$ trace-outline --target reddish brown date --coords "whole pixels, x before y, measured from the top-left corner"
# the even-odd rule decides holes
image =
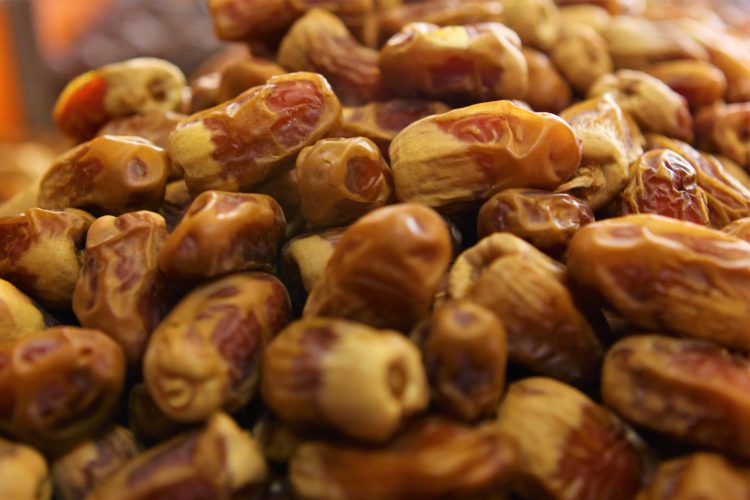
[[[304,147],[315,142],[339,126],[341,115],[340,103],[326,80],[320,75],[309,73],[292,73],[271,78],[265,85],[248,90],[234,99],[216,107],[193,115],[181,123],[170,136],[167,149],[171,158],[184,172],[184,177],[191,192],[196,193],[211,189],[233,191],[246,190],[284,169],[286,163]]]
[[[58,453],[78,441],[94,435],[101,427],[110,421],[122,389],[125,370],[125,359],[121,347],[102,332],[68,327],[43,330],[0,346],[0,429],[12,437],[31,444],[48,453]]]
[[[181,279],[211,277],[229,272],[253,269],[270,269],[274,262],[279,244],[286,231],[286,223],[283,211],[277,202],[269,196],[258,194],[232,193],[212,190],[201,193],[190,205],[185,215],[169,236],[160,251],[158,259],[159,268],[169,277]]]

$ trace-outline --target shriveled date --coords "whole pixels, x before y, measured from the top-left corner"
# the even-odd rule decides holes
[[[284,168],[284,164],[304,147],[316,141],[340,125],[341,111],[340,104],[327,81],[321,75],[301,72],[273,77],[264,85],[248,90],[232,100],[211,109],[195,114],[184,120],[170,136],[167,149],[171,158],[184,172],[184,177],[191,192],[196,193],[211,189],[234,191],[247,190]]]
[[[409,126],[396,136],[389,149],[397,198],[402,201],[418,202],[443,211],[460,211],[472,206],[502,189],[517,187],[554,189],[572,176],[581,161],[581,143],[569,125],[555,115],[528,111],[508,101],[498,101],[479,104],[422,119]]]
[[[101,332],[70,327],[61,327],[43,330],[0,346],[0,429],[10,436],[31,444],[48,453],[60,452],[77,441],[93,435],[109,421],[115,408],[122,388],[125,369],[124,353],[117,343]]]
[[[580,230],[569,244],[568,265],[570,273],[579,284],[595,289],[626,319],[638,326],[711,341],[747,352],[750,348],[750,244],[726,234],[697,225],[655,215],[643,214],[612,219],[591,224]]]
[[[602,394],[605,404],[627,419],[640,425],[688,442],[746,458],[750,457],[750,440],[746,432],[746,423],[750,415],[750,363],[744,358],[736,356],[713,344],[687,339],[675,339],[658,335],[644,335],[625,338],[613,346],[606,356],[602,376]]]
[[[220,409],[233,411],[245,405],[254,395],[258,380],[258,363],[268,341],[289,321],[291,313],[288,295],[282,283],[271,275],[260,273],[240,273],[210,282],[195,289],[181,300],[153,333],[144,358],[144,378],[149,391],[163,413],[174,420],[187,422],[204,420]]]

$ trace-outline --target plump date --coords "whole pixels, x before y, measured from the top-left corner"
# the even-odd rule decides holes
[[[706,61],[692,60],[677,60],[658,63],[644,69],[647,73],[663,82],[676,92],[686,99],[691,109],[695,110],[703,106],[709,106],[720,100],[725,94],[727,84],[725,76],[717,67]]]
[[[522,100],[530,105],[533,110],[537,111],[558,113],[570,104],[572,92],[570,86],[558,71],[548,56],[541,52],[528,47],[522,47],[521,51],[526,61],[528,72],[528,86]]]
[[[11,283],[0,278],[0,342],[4,342],[44,328],[44,319],[41,312],[28,297]]]
[[[272,77],[265,85],[248,90],[234,99],[216,107],[193,115],[182,122],[170,136],[167,149],[171,158],[184,172],[184,177],[191,192],[196,193],[211,189],[234,191],[247,190],[284,168],[284,164],[304,147],[313,143],[338,127],[341,115],[340,103],[326,80],[320,75],[302,72]]]
[[[271,275],[259,273],[238,273],[207,283],[195,289],[180,301],[153,333],[144,358],[144,376],[147,387],[161,411],[171,419],[184,422],[202,421],[221,409],[233,411],[247,404],[254,394],[257,386],[260,357],[271,337],[289,321],[291,313],[288,295],[280,281]]]
[[[48,465],[43,455],[33,448],[20,443],[16,443],[0,437],[0,497],[5,499],[24,500],[48,500],[52,498],[52,486],[48,472]]]
[[[600,77],[612,72],[613,66],[608,50],[606,42],[599,33],[589,26],[575,25],[565,30],[551,49],[550,55],[552,60],[570,85],[579,92],[585,94],[593,83]]]

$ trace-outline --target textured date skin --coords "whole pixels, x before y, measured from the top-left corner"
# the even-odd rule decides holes
[[[163,111],[155,110],[140,114],[114,119],[105,124],[98,132],[97,136],[113,135],[116,136],[136,136],[144,138],[160,148],[165,149],[167,145],[168,136],[176,127],[178,123],[188,116],[181,113],[170,111]],[[173,172],[173,176],[177,176],[177,172]]]
[[[745,169],[750,169],[750,102],[740,104],[731,104],[723,107],[713,126],[712,137],[718,152],[734,161]]]
[[[525,366],[537,373],[557,378],[576,385],[588,385],[595,379],[603,353],[603,349],[587,316],[579,309],[567,284],[567,274],[563,266],[524,241],[508,233],[494,233],[458,256],[452,267],[448,279],[449,295],[453,298],[471,301],[483,306],[493,312],[504,326],[507,333],[509,359]]]
[[[477,219],[477,234],[480,239],[497,232],[509,232],[527,241],[544,252],[554,256],[562,255],[567,247],[569,241],[580,228],[594,221],[594,214],[586,202],[566,193],[552,193],[540,190],[524,189],[508,189],[498,193],[485,203],[480,210]]]
[[[159,253],[158,262],[160,268],[168,277],[182,279],[213,277],[228,272],[252,269],[271,270],[279,245],[286,231],[286,223],[282,207],[270,196],[259,194],[233,193],[211,190],[203,192],[194,199],[183,218],[166,240]]]
[[[559,192],[570,192],[585,201],[596,211],[613,201],[628,184],[630,177],[630,164],[639,158],[643,151],[644,137],[632,117],[619,106],[612,96],[605,95],[575,104],[562,112],[560,116],[569,123],[575,133],[582,140],[582,159],[573,179],[558,188]]]
[[[241,429],[230,417],[223,413],[215,413],[200,430],[184,434],[148,450],[126,463],[115,472],[99,483],[86,498],[90,500],[142,500],[165,499],[227,499],[265,481],[268,475],[268,467],[257,443],[250,434]]]
[[[707,226],[711,226],[706,193],[697,184],[697,171],[685,158],[674,152],[666,149],[657,149],[646,152],[631,166],[631,181],[620,196],[620,214],[625,215],[637,213],[650,213]]]
[[[44,328],[44,319],[41,312],[33,303],[30,298],[8,281],[0,279],[0,342],[4,342]]]
[[[149,391],[162,412],[170,418],[182,422],[193,422],[205,420],[213,413],[222,409],[233,411],[245,405],[254,395],[258,381],[258,363],[267,343],[290,319],[291,314],[288,294],[280,281],[271,275],[260,273],[238,273],[207,283],[195,289],[180,301],[153,333],[144,358],[144,378]]]
[[[555,115],[531,112],[515,105],[509,101],[498,101],[479,104],[428,117],[413,123],[398,134],[391,144],[390,155],[396,195],[400,201],[421,203],[441,211],[460,211],[473,206],[500,190],[515,187],[554,189],[572,176],[581,159],[581,142],[567,123]]]
[[[726,78],[720,70],[709,62],[696,60],[679,60],[657,63],[644,69],[647,73],[663,82],[676,92],[684,97],[692,110],[711,105],[720,100],[725,93],[727,85]]]
[[[341,237],[322,276],[313,287],[303,312],[303,317],[328,316],[353,320],[378,328],[390,328],[405,332],[427,315],[436,290],[450,259],[451,241],[447,226],[441,217],[429,208],[414,204],[399,204],[378,209],[366,215],[347,228]]]
[[[60,452],[76,442],[91,436],[110,420],[122,390],[125,368],[125,359],[121,347],[102,332],[70,327],[60,327],[39,331],[0,346],[0,429],[9,436],[31,444],[48,453]]]
[[[154,111],[177,111],[181,104],[185,78],[179,68],[166,61],[153,58],[137,58],[122,62],[106,65],[82,74],[68,83],[58,98],[53,111],[53,119],[61,132],[78,142],[86,141],[94,137],[99,129],[111,120],[125,116]]]
[[[723,228],[722,227],[722,232],[746,241],[750,244],[750,217],[734,220],[733,222]]]
[[[0,497],[9,499],[28,500],[50,500],[52,496],[52,485],[49,478],[47,463],[43,455],[33,448],[25,445],[0,438]]]
[[[434,400],[447,412],[464,420],[472,421],[495,411],[505,385],[505,372],[507,360],[507,340],[504,327],[492,312],[481,306],[467,301],[456,301],[443,304],[435,310],[429,320],[416,329],[412,337],[420,348]]]
[[[593,223],[580,230],[570,242],[567,261],[570,273],[580,285],[596,290],[627,320],[637,326],[712,341],[744,352],[750,349],[750,244],[720,232],[693,224],[650,214],[640,214]]]
[[[657,335],[640,335],[626,338],[615,344],[607,354],[602,374],[602,396],[605,404],[627,419],[640,425],[688,442],[745,458],[750,457],[750,443],[745,428],[750,408],[747,395],[750,390],[750,365],[746,359],[732,354],[714,344],[687,339],[678,339]]]
[[[83,246],[86,232],[95,219],[91,215],[76,209],[67,209],[63,211],[51,211],[33,207],[22,214],[0,218],[0,276],[52,309],[69,309],[75,284],[79,274],[81,262],[80,250]]]
[[[319,73],[328,80],[343,105],[357,105],[383,99],[386,95],[386,90],[378,63],[378,51],[360,44],[349,31],[343,21],[331,13],[321,9],[313,9],[295,23],[283,39],[277,56],[279,64],[291,71],[307,71]]]
[[[390,38],[380,53],[379,65],[386,83],[401,95],[419,95],[459,102],[475,102],[502,99],[520,99],[525,95],[528,87],[528,66],[520,50],[521,42],[517,34],[499,23],[483,23],[465,26],[452,26],[441,28],[437,25],[422,22],[408,24],[397,34]]]
[[[591,27],[580,25],[575,25],[565,30],[552,48],[550,54],[552,60],[570,85],[580,93],[585,94],[593,83],[600,77],[613,71],[613,64],[608,52],[607,44],[600,34]]]
[[[522,99],[530,105],[533,110],[547,112],[558,113],[570,105],[572,91],[569,84],[565,81],[552,62],[544,53],[527,47],[522,47],[521,51],[526,61],[528,70],[528,85],[527,90]]]
[[[146,211],[128,213],[118,217],[106,216],[97,219],[89,229],[80,274],[73,293],[72,308],[82,326],[103,331],[120,343],[126,354],[129,363],[134,366],[140,363],[149,336],[166,312],[165,282],[157,266],[157,258],[167,236],[166,223],[160,215]]]
[[[78,445],[55,460],[52,465],[52,476],[56,489],[62,500],[77,500],[85,497],[95,485],[109,475],[115,472],[127,462],[138,454],[138,446],[132,433],[125,428],[116,425],[109,428],[98,435]]]
[[[521,470],[529,477],[517,486],[518,492],[525,498],[554,498],[564,500],[581,500],[632,499],[646,479],[650,469],[644,443],[629,428],[612,413],[572,387],[552,379],[534,376],[511,384],[498,412],[497,423],[501,431],[516,438]]]
[[[59,210],[71,207],[83,209],[95,215],[117,215],[136,210],[156,210],[162,200],[171,167],[166,151],[141,138],[121,136],[104,136],[95,138],[68,151],[58,158],[41,180],[38,201],[39,207]]]
[[[426,408],[429,401],[429,390],[417,347],[399,332],[375,329],[346,320],[323,318],[311,318],[294,322],[282,331],[270,344],[264,354],[261,380],[264,401],[283,420],[294,427],[327,429],[365,441],[383,442],[392,437],[405,419]]]
[[[300,72],[273,77],[264,85],[248,90],[232,100],[211,109],[194,114],[179,124],[168,140],[168,152],[173,161],[184,170],[184,177],[191,192],[195,194],[210,189],[233,191],[247,190],[285,168],[285,163],[304,147],[315,142],[339,126],[341,115],[340,103],[326,80],[318,74]]]
[[[389,444],[381,448],[367,448],[327,442],[308,442],[301,445],[293,456],[290,467],[290,480],[298,497],[307,500],[338,500],[357,498],[363,500],[388,499],[403,500],[417,498],[471,498],[473,494],[502,491],[516,476],[516,452],[513,441],[501,433],[492,423],[471,427],[447,420],[433,417],[419,420],[406,429]]]
[[[368,212],[384,205],[390,200],[392,193],[392,182],[390,170],[376,145],[368,139],[360,137],[347,139],[324,139],[302,150],[296,162],[298,185],[302,213],[308,223],[314,226],[332,226],[348,224]]]

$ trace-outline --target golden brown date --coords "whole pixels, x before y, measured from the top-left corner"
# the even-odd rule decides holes
[[[78,500],[86,497],[96,484],[115,472],[138,453],[138,446],[132,433],[125,428],[116,425],[107,429],[98,435],[80,444],[56,459],[52,465],[52,476],[57,493],[62,500]]]
[[[159,408],[144,383],[137,383],[130,391],[127,401],[127,409],[128,427],[137,437],[140,442],[150,445],[164,441],[190,429],[192,425],[175,421],[167,417]]]
[[[558,8],[553,0],[500,0],[503,8],[502,17],[502,22],[511,29],[518,34],[524,46],[529,46],[546,51],[550,50],[560,36],[562,26]]]
[[[639,213],[651,213],[710,227],[710,220],[706,194],[697,184],[697,174],[694,167],[685,158],[668,149],[656,149],[644,153],[631,167],[631,181],[621,195],[619,212],[624,215]]]
[[[162,272],[169,277],[183,279],[212,277],[229,272],[253,269],[270,270],[274,262],[279,244],[285,234],[286,226],[283,210],[275,200],[269,196],[258,194],[234,193],[210,190],[203,192],[193,200],[183,218],[166,240],[159,253],[158,264]]]
[[[378,52],[359,43],[349,31],[344,23],[333,14],[321,9],[313,9],[293,25],[282,41],[278,54],[278,63],[292,71],[309,71],[322,74],[330,83],[343,105],[356,105],[382,99],[385,95],[385,88],[378,64]]]
[[[710,105],[720,100],[724,95],[727,84],[725,76],[717,67],[706,61],[694,60],[678,60],[654,64],[644,69],[647,73],[668,85],[671,89],[684,97],[692,110]]]
[[[520,50],[521,40],[515,33],[499,23],[482,23],[473,25],[440,27],[436,25],[422,22],[408,24],[397,34],[390,38],[380,53],[379,65],[386,83],[394,90],[403,95],[423,95],[435,98],[461,102],[475,102],[502,99],[524,98],[528,87],[528,67]]]
[[[302,213],[306,221],[313,226],[331,226],[348,224],[366,213],[387,203],[392,195],[392,182],[390,170],[376,145],[368,139],[360,137],[345,139],[324,139],[302,150],[296,161],[296,168]]]
[[[468,300],[483,306],[493,312],[504,326],[507,333],[509,359],[525,366],[538,373],[557,378],[576,385],[587,385],[594,380],[604,351],[591,324],[575,303],[574,297],[566,285],[567,275],[563,266],[524,241],[508,233],[494,233],[461,254],[454,263],[449,274],[449,293],[452,298]]]
[[[547,112],[558,113],[568,106],[571,100],[571,88],[562,77],[549,58],[542,52],[526,47],[522,47],[521,51],[526,61],[528,69],[528,88],[522,99],[529,104],[533,110]]]
[[[563,31],[559,39],[552,48],[550,52],[550,57],[569,84],[580,93],[585,94],[589,88],[599,77],[612,72],[613,64],[609,56],[606,42],[598,32],[588,26],[574,25]]]
[[[185,119],[188,116],[174,111],[153,110],[140,114],[118,118],[112,120],[108,122],[98,131],[97,136],[113,135],[116,136],[137,136],[147,140],[160,148],[165,149],[167,145],[168,136],[176,127],[179,122]],[[172,172],[173,176],[180,176],[181,172]]]
[[[293,169],[276,174],[254,188],[254,192],[272,197],[280,205],[283,210],[285,219],[287,224],[285,238],[289,238],[301,233],[306,228],[306,221],[302,215],[301,206],[301,201],[299,195],[297,172]]]
[[[325,79],[320,75],[302,72],[272,77],[265,85],[248,90],[234,99],[216,107],[193,115],[181,123],[170,136],[167,149],[171,158],[184,172],[184,177],[192,193],[197,193],[211,189],[234,191],[249,189],[284,168],[284,164],[306,146],[313,143],[338,127],[341,114],[340,103]]]
[[[95,215],[117,215],[136,210],[156,210],[162,200],[171,166],[166,151],[141,138],[120,136],[104,136],[95,138],[68,151],[58,158],[41,180],[38,201],[39,207],[49,209],[79,208],[90,212]]]
[[[284,281],[288,287],[293,299],[303,304],[306,296],[313,288],[316,283],[320,280],[345,228],[332,228],[320,232],[301,235],[286,243],[281,252],[281,267]]]
[[[84,245],[85,235],[94,218],[85,212],[75,209],[67,209],[63,211],[51,211],[33,207],[22,214],[0,218],[0,276],[52,309],[69,309],[75,284],[79,274],[81,263],[80,251]]]
[[[91,226],[88,232],[82,267],[73,293],[72,308],[82,326],[103,331],[121,345],[131,366],[139,365],[151,333],[166,312],[165,283],[157,266],[157,258],[167,236],[166,223],[160,215],[146,211],[128,213],[118,217],[106,216],[97,219]]]
[[[746,241],[750,244],[750,217],[745,217],[747,218],[738,219],[723,228],[722,227],[722,232]]]
[[[659,80],[643,72],[627,70],[620,70],[614,73],[602,76],[593,83],[588,92],[589,97],[601,96],[608,93],[612,95],[621,108],[632,116],[644,132],[654,132],[690,142],[693,138],[693,121],[685,99]]]
[[[641,335],[624,338],[614,345],[606,355],[602,375],[602,396],[605,404],[627,419],[639,425],[691,443],[747,458],[750,454],[750,440],[744,430],[750,408],[747,395],[750,390],[750,364],[746,359],[734,355],[714,344],[687,339],[676,339],[658,335]]]
[[[264,353],[261,378],[263,399],[274,412],[292,426],[334,430],[344,435],[367,441],[382,442],[392,437],[405,419],[426,408],[429,401],[429,390],[417,347],[399,332],[375,329],[345,320],[322,318],[309,318],[292,323],[273,339]]]
[[[750,103],[724,105],[718,109],[714,120],[708,132],[711,146],[720,153],[746,169],[750,169]]]
[[[424,206],[413,204],[400,204],[377,209],[361,218],[344,231],[323,274],[312,289],[304,308],[303,317],[328,316],[353,320],[378,328],[391,328],[405,332],[427,315],[440,280],[447,268],[451,252],[451,241],[446,223],[436,212]]]
[[[494,412],[504,389],[507,357],[507,341],[504,327],[492,312],[483,307],[468,301],[455,301],[446,303],[435,309],[429,320],[417,328],[412,337],[420,349],[434,400],[447,412],[467,421],[473,421]]]
[[[175,65],[163,60],[151,58],[136,58],[127,61],[106,65],[82,74],[68,83],[58,98],[53,111],[53,118],[59,130],[78,142],[89,140],[108,122],[117,118],[152,111],[177,111],[181,104],[185,78],[181,71]]]
[[[180,301],[153,333],[144,358],[144,378],[149,391],[159,407],[169,418],[183,422],[202,421],[221,409],[233,411],[245,405],[253,396],[257,387],[260,357],[268,342],[291,318],[289,299],[286,290],[280,281],[271,275],[260,273],[238,273],[207,283],[195,289]]]
[[[0,497],[9,500],[50,500],[52,496],[52,486],[48,472],[48,466],[44,456],[31,447],[0,438]]]
[[[571,240],[567,260],[571,275],[579,284],[595,289],[626,319],[638,326],[712,341],[730,347],[746,351],[750,349],[750,244],[718,231],[657,215],[641,214],[602,221],[583,227]]]
[[[499,409],[497,423],[501,432],[514,436],[518,444],[520,469],[528,478],[518,484],[517,489],[523,498],[553,498],[563,500],[592,499],[632,499],[646,479],[650,467],[643,442],[616,416],[574,388],[552,379],[535,377],[521,380],[510,385],[507,393]]]
[[[115,408],[123,385],[125,362],[123,351],[117,343],[100,331],[68,327],[44,329],[0,346],[0,429],[8,435],[31,444],[48,453],[56,453],[77,442],[94,434],[109,421]]]
[[[558,188],[558,192],[569,192],[587,202],[593,210],[599,210],[614,200],[627,185],[630,179],[630,164],[639,158],[643,151],[644,138],[632,117],[619,106],[612,95],[605,95],[580,102],[563,111],[560,116],[569,123],[575,133],[582,140],[582,158],[573,179]]]
[[[170,232],[175,228],[183,216],[193,199],[184,180],[180,179],[171,182],[167,184],[165,191],[164,199],[157,212],[166,220],[167,227]]]
[[[477,219],[477,234],[480,239],[497,232],[509,232],[527,241],[544,252],[554,256],[561,256],[566,249],[569,241],[580,228],[594,221],[594,215],[587,203],[567,193],[551,193],[546,191],[527,189],[508,189],[498,193],[485,203],[480,210]]]
[[[589,3],[583,3],[581,4],[561,5],[559,8],[559,14],[563,30],[567,30],[579,25],[591,28],[598,32],[602,32],[610,22],[612,17],[606,9],[602,6]]]
[[[639,493],[637,500],[667,500],[690,499],[713,500],[742,500],[750,497],[750,472],[746,469],[735,466],[724,457],[715,453],[700,452],[690,455],[670,460],[661,464],[657,470],[653,479],[648,486]]]
[[[582,4],[591,4],[606,9],[606,11],[613,15],[630,14],[642,14],[647,4],[642,0],[555,0],[556,4],[562,7],[567,6],[572,6]]]
[[[260,57],[252,56],[252,57],[229,63],[221,69],[217,91],[217,104],[233,99],[245,91],[256,86],[264,85],[270,78],[287,73],[285,69],[271,61]]]
[[[298,497],[307,500],[341,500],[349,498],[364,500],[388,499],[403,500],[414,498],[472,498],[473,494],[502,492],[515,477],[516,467],[516,452],[513,441],[498,430],[497,426],[491,423],[470,427],[451,421],[433,417],[415,422],[384,448],[369,448],[322,442],[306,442],[299,447],[292,459],[290,469],[290,480]]]
[[[398,133],[412,123],[424,117],[449,111],[449,107],[439,102],[414,99],[395,99],[379,102],[374,102],[358,107],[347,107],[343,109],[342,123],[340,128],[333,132],[332,136],[339,137],[364,137],[373,141],[380,149],[385,158],[389,158],[389,148],[392,140]]]
[[[41,312],[34,304],[29,297],[19,290],[12,283],[0,278],[0,342],[4,342],[44,328],[45,323]]]
[[[396,195],[400,201],[421,203],[442,211],[460,211],[473,206],[500,190],[515,187],[554,189],[572,176],[581,159],[581,142],[566,121],[554,115],[528,111],[508,101],[483,103],[424,118],[404,129],[391,143],[390,155]]]
[[[250,434],[242,430],[230,417],[223,413],[215,413],[202,428],[193,432],[184,434],[138,455],[98,484],[86,498],[90,500],[134,500],[195,498],[200,499],[227,499],[242,495],[252,496],[252,488],[265,481],[268,475],[268,467],[257,443]]]

